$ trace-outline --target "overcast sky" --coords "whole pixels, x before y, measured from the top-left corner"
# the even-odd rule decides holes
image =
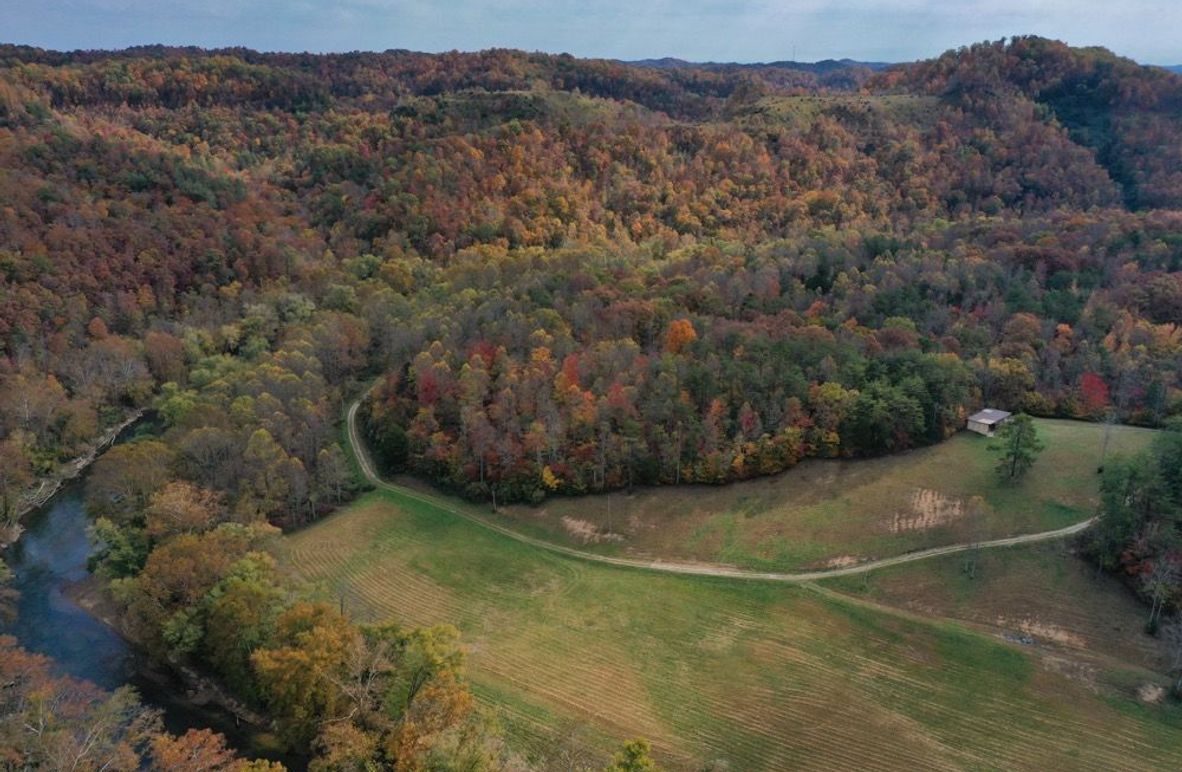
[[[1145,63],[1182,64],[1182,0],[305,0],[0,0],[0,41],[59,49],[114,48],[150,43],[214,47],[240,45],[262,50],[307,51],[383,50],[393,48],[434,51],[506,47],[628,59],[669,56],[701,61],[770,61],[794,58],[803,61],[847,57],[864,60],[905,61],[928,57],[962,44],[1030,33],[1061,39],[1073,45],[1101,45]]]

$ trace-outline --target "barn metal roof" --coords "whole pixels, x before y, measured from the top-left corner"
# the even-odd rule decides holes
[[[968,421],[978,422],[986,424],[996,424],[1010,417],[1012,414],[1006,411],[990,408],[986,408],[969,417]]]

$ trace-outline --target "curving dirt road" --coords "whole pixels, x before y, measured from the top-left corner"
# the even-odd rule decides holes
[[[1095,521],[1094,517],[1076,524],[1055,530],[979,542],[948,545],[838,568],[789,573],[763,572],[712,564],[623,558],[594,554],[528,536],[453,507],[445,501],[384,480],[376,473],[356,426],[356,413],[360,404],[359,399],[350,405],[347,414],[347,435],[363,473],[373,485],[434,506],[496,533],[540,549],[582,560],[616,566],[667,573],[792,583],[803,583],[830,578],[864,573],[878,569],[944,555],[954,554],[976,548],[980,549],[1011,546],[1058,539],[1078,533],[1086,529]]]

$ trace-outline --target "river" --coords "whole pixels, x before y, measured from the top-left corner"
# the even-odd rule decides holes
[[[87,560],[93,548],[86,532],[90,522],[83,505],[83,483],[76,480],[66,485],[52,500],[26,518],[24,535],[4,555],[15,576],[13,587],[20,592],[17,620],[1,629],[15,636],[25,649],[51,656],[60,671],[110,690],[126,685],[134,686],[145,704],[161,710],[166,729],[178,734],[192,728],[209,728],[224,734],[231,745],[246,755],[261,756],[284,762],[291,769],[301,769],[307,764],[302,759],[259,751],[256,729],[238,724],[229,712],[214,706],[198,705],[189,700],[186,690],[170,673],[149,668],[144,655],[108,625],[71,600],[70,590],[88,578]]]

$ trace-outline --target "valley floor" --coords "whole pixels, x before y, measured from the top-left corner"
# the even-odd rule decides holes
[[[963,573],[963,553],[812,586],[665,574],[601,565],[548,552],[483,527],[436,504],[393,489],[367,494],[340,513],[287,538],[288,565],[364,620],[395,619],[411,625],[455,623],[469,649],[469,677],[479,697],[501,717],[513,742],[543,768],[595,768],[622,739],[641,735],[653,740],[661,762],[674,769],[772,770],[806,768],[1177,768],[1182,765],[1182,709],[1170,702],[1144,702],[1145,688],[1162,682],[1159,651],[1139,631],[1140,607],[1121,587],[1092,573],[1060,543],[981,552],[975,580]]]

